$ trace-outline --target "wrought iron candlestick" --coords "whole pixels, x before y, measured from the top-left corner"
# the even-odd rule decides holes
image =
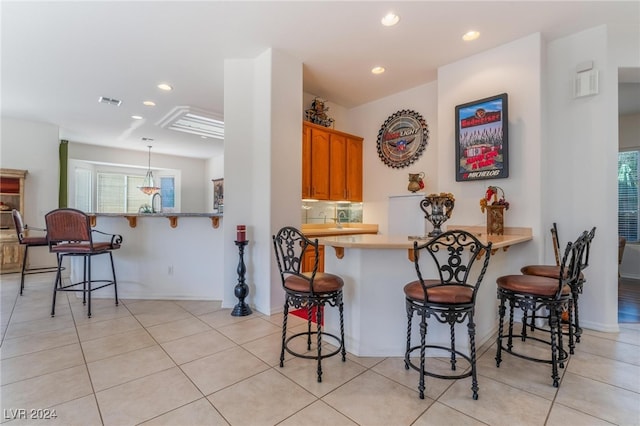
[[[425,197],[420,203],[420,207],[425,214],[425,218],[431,222],[434,227],[433,231],[428,234],[428,236],[433,237],[440,235],[442,231],[440,227],[444,222],[450,218],[454,207],[455,201],[453,194],[449,193],[442,193],[438,194],[431,194]],[[426,209],[430,207],[432,212],[430,214]]]
[[[252,313],[251,309],[244,301],[248,293],[248,286],[245,282],[246,267],[243,259],[244,251],[244,247],[248,244],[248,240],[244,240],[242,241],[235,241],[235,243],[238,247],[239,251],[239,263],[237,268],[238,282],[234,289],[234,294],[239,300],[231,313],[232,316],[246,316]]]

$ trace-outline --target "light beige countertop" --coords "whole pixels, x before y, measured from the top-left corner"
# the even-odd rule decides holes
[[[410,250],[409,258],[412,258],[412,253],[414,245],[414,241],[421,243],[428,241],[428,239],[419,239],[406,236],[392,235],[342,235],[338,236],[328,236],[319,238],[319,243],[328,246],[334,247],[337,257],[341,259],[344,254],[344,248],[375,249],[406,249]],[[473,233],[484,245],[492,241],[492,252],[501,248],[506,251],[512,245],[521,243],[532,240],[532,232],[531,228],[514,227],[505,227],[505,235],[487,235],[485,226],[474,226],[452,225],[447,229],[461,229]]]
[[[344,236],[366,234],[378,234],[378,224],[348,223],[344,223],[340,229],[334,224],[302,224],[301,231],[309,238],[317,238],[331,236]]]

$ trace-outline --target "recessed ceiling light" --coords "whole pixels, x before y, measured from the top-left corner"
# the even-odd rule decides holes
[[[133,115],[130,117],[136,120],[140,120],[144,118],[143,117],[138,115]]]
[[[174,88],[172,86],[166,83],[165,83],[158,84],[158,88],[165,91],[170,91]]]
[[[480,35],[481,34],[477,31],[469,31],[463,35],[462,39],[465,41],[471,41],[477,39]]]
[[[381,19],[381,21],[382,25],[387,26],[391,26],[396,25],[399,21],[399,16],[395,14],[390,12]]]
[[[155,102],[151,101],[145,101],[142,103],[146,106],[156,106]]]
[[[372,68],[371,73],[376,74],[381,74],[385,72],[385,68],[380,66],[375,66],[377,67]]]

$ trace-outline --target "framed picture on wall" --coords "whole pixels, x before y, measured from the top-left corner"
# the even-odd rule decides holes
[[[498,95],[455,106],[456,130],[455,134],[456,152],[456,181],[470,181],[488,179],[507,178],[509,174],[508,159],[508,106],[507,93]]]
[[[223,213],[224,199],[224,179],[220,178],[220,179],[212,179],[213,185],[213,213]]]

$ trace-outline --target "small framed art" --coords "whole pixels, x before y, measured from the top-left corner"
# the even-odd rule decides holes
[[[456,152],[456,181],[470,181],[488,179],[507,178],[509,174],[508,159],[508,108],[507,93],[498,95],[466,103],[455,107],[456,130],[455,134]]]
[[[212,179],[213,185],[213,213],[223,213],[224,199],[224,179],[223,178],[219,179]]]

